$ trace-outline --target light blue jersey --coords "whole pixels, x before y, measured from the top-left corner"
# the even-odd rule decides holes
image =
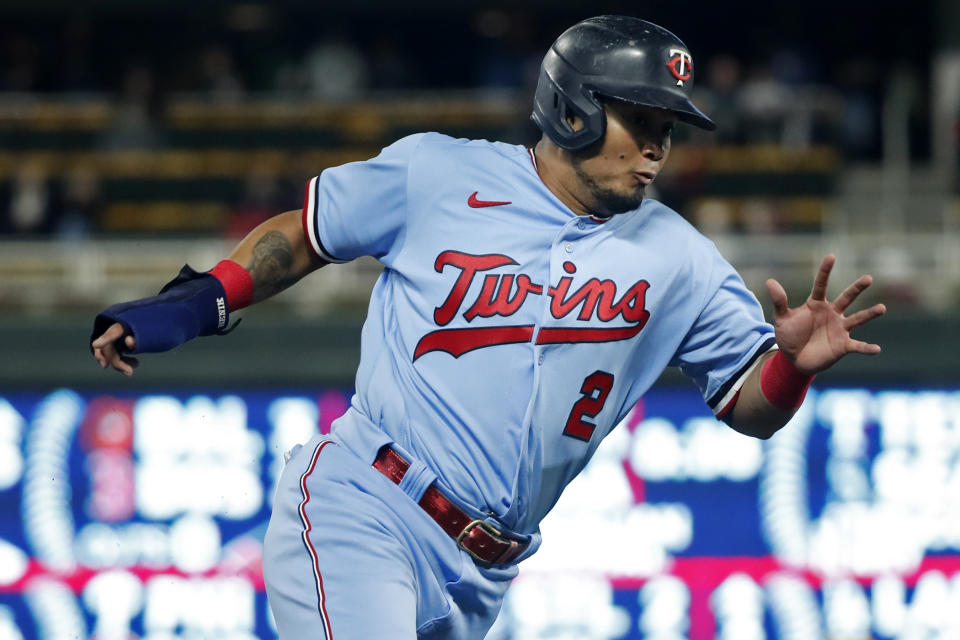
[[[604,220],[573,214],[541,181],[531,151],[522,146],[463,140],[432,133],[409,136],[384,149],[376,158],[328,169],[308,183],[303,216],[305,231],[316,254],[329,262],[344,262],[368,254],[386,266],[373,292],[362,336],[362,352],[352,407],[335,425],[333,434],[367,458],[384,442],[394,442],[415,461],[408,482],[426,487],[433,481],[454,497],[496,517],[503,525],[521,533],[534,533],[567,484],[583,468],[603,438],[655,382],[666,366],[678,366],[695,381],[708,405],[718,414],[729,404],[756,358],[774,346],[773,328],[764,321],[760,304],[712,244],[670,208],[648,199],[639,209]]]
[[[670,364],[682,367],[718,415],[728,407],[756,359],[775,344],[755,297],[711,244],[672,210],[654,201],[606,221],[573,215],[540,180],[532,153],[523,147],[425,134],[402,139],[371,160],[328,169],[308,183],[303,214],[304,231],[317,254],[329,262],[342,262],[372,254],[386,266],[374,289],[362,335],[362,353],[352,405],[327,437],[318,435],[292,456],[280,479],[264,547],[265,584],[281,638],[463,640],[481,638],[493,622],[519,562],[539,547],[539,522],[610,431]],[[475,562],[458,540],[482,522],[499,530],[510,529],[525,541],[521,553],[500,564]],[[466,515],[453,533],[426,511],[438,489]],[[410,465],[399,480],[372,464],[387,443]]]

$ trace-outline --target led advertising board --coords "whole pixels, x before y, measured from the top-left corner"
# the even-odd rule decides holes
[[[652,389],[605,441],[544,522],[541,551],[524,562],[489,640],[714,640],[850,638],[907,639],[960,638],[960,391],[928,389],[813,389],[792,424],[766,442],[744,437],[713,419],[693,388]],[[98,394],[69,391],[0,395],[0,640],[43,638],[248,639],[277,637],[264,593],[261,563],[262,540],[285,450],[328,428],[349,402],[349,390]]]

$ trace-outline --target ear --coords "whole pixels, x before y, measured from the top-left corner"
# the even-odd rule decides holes
[[[565,116],[566,121],[573,131],[579,131],[583,129],[585,125],[584,121],[580,117],[570,110],[567,110]]]

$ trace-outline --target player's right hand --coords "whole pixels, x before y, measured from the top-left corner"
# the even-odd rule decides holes
[[[123,326],[119,323],[114,323],[102,334],[92,341],[91,345],[94,358],[98,361],[103,369],[109,366],[129,377],[133,375],[133,370],[140,364],[136,358],[123,355],[118,348],[117,342],[122,338],[127,349],[133,349],[137,346],[135,339],[131,334],[123,338],[124,330]]]

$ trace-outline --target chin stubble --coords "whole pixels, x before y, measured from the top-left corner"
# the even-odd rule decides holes
[[[644,188],[642,184],[631,194],[623,194],[602,186],[591,176],[583,170],[579,159],[574,159],[573,165],[576,175],[586,187],[601,210],[594,213],[599,217],[609,217],[615,214],[623,213],[637,209],[642,203],[644,196]]]

